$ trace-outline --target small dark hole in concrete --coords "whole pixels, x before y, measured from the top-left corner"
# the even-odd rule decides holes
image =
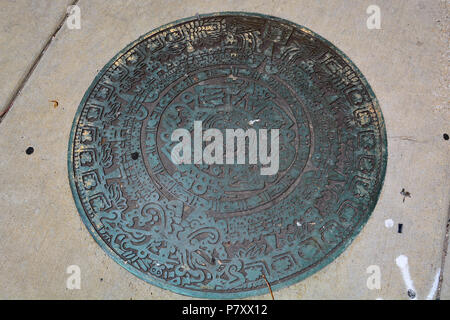
[[[34,152],[34,148],[32,147],[28,147],[26,150],[26,154],[29,155],[30,155]]]
[[[131,154],[131,158],[134,160],[137,160],[139,157],[139,153],[137,152],[135,152]]]
[[[100,278],[101,283],[103,280],[103,278]]]
[[[410,298],[413,299],[416,297],[416,294],[414,290],[410,289],[409,289],[407,293]]]
[[[446,133],[444,133],[443,136],[444,140],[449,140],[449,135]]]
[[[398,224],[398,233],[402,233],[403,225],[404,224]]]

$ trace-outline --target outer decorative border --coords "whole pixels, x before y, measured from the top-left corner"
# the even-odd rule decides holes
[[[155,278],[152,278],[127,264],[107,245],[103,241],[97,233],[91,224],[85,213],[77,192],[77,188],[75,184],[75,178],[72,169],[73,165],[72,161],[73,157],[73,141],[76,129],[81,113],[82,108],[85,104],[92,90],[103,75],[107,70],[117,59],[139,43],[154,34],[170,27],[174,25],[198,19],[199,17],[195,16],[178,20],[155,29],[140,37],[128,45],[111,59],[101,70],[97,75],[84,95],[77,110],[71,129],[68,147],[68,174],[73,197],[80,216],[92,236],[101,248],[118,264],[139,278],[151,284],[176,293],[197,298],[226,299],[243,298],[258,295],[268,294],[268,289],[263,288],[254,290],[243,291],[232,293],[225,293],[203,292],[186,289],[174,286]],[[377,99],[372,89],[366,79],[357,67],[353,63],[348,56],[330,42],[314,32],[305,27],[290,21],[277,17],[256,13],[228,11],[230,12],[219,12],[207,14],[200,14],[199,18],[229,15],[235,15],[255,17],[259,17],[287,24],[306,32],[319,39],[342,56],[357,74],[365,85],[373,101],[379,122],[381,138],[384,143],[382,146],[382,160],[380,174],[380,182],[376,190],[377,196],[369,207],[370,213],[364,221],[353,231],[353,235],[349,238],[320,263],[309,270],[291,279],[272,286],[272,290],[277,290],[294,284],[310,276],[328,265],[333,261],[349,246],[365,225],[370,217],[379,199],[384,181],[386,171],[388,150],[386,130],[383,116]]]

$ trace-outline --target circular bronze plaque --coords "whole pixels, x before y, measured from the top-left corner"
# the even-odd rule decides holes
[[[268,293],[267,281],[275,289],[298,282],[327,265],[345,249],[367,221],[377,201],[385,174],[387,151],[385,128],[380,108],[370,86],[349,58],[327,41],[304,27],[274,17],[244,13],[218,13],[180,20],[152,31],[131,44],[114,57],[101,71],[85,94],[74,120],[69,146],[69,177],[74,198],[81,217],[96,241],[120,265],[149,283],[186,295],[209,298],[233,298]],[[172,156],[181,140],[173,137],[180,129],[192,139],[193,161],[188,148],[177,154],[186,157],[181,163]],[[207,147],[214,142],[215,162],[206,162]],[[240,130],[245,134],[243,140],[228,138],[229,134]],[[208,132],[215,132],[214,139],[205,139]],[[244,158],[238,161],[240,151]]]

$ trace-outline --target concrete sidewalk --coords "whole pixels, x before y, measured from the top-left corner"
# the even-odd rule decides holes
[[[349,248],[335,261],[306,280],[274,293],[276,299],[408,299],[408,286],[413,285],[417,299],[435,298],[450,299],[450,259],[444,264],[448,239],[450,171],[449,167],[450,141],[444,139],[444,133],[450,134],[448,51],[450,2],[437,0],[359,1],[333,0],[271,1],[181,1],[177,0],[155,1],[84,0],[74,1],[4,1],[0,2],[0,77],[4,80],[0,88],[0,110],[7,111],[0,121],[0,254],[4,257],[0,262],[0,299],[184,299],[188,298],[150,285],[123,269],[105,254],[92,238],[80,219],[71,194],[67,173],[67,148],[70,130],[75,113],[85,92],[100,69],[118,52],[141,35],[163,24],[200,13],[227,11],[247,11],[277,16],[308,27],[330,41],[347,54],[367,78],[379,100],[387,127],[389,155],[387,173],[380,200],[368,223]],[[69,29],[65,23],[67,5],[76,4],[81,10],[81,29]],[[70,264],[81,267],[81,290],[66,289],[67,268]],[[381,8],[381,29],[368,29],[366,8],[374,3]],[[381,288],[370,290],[367,285],[369,266],[379,266],[381,273]],[[399,256],[407,256],[409,271],[395,263]],[[24,152],[30,145],[35,151],[30,156]],[[404,282],[407,271],[413,283]],[[401,194],[402,189],[411,194],[408,198]],[[398,233],[398,224],[403,224],[402,233]],[[269,294],[255,298],[271,299]]]

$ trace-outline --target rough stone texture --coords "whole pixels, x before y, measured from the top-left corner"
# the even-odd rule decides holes
[[[45,44],[66,13],[66,9],[71,0],[56,1],[48,0],[3,0],[0,5],[0,78],[3,79],[0,89],[0,114],[8,107],[8,103],[17,88],[31,67],[34,61],[39,55]]]
[[[379,202],[368,223],[353,243],[337,260],[306,280],[274,293],[276,299],[408,299],[402,275],[395,262],[397,255],[408,256],[411,276],[419,299],[426,299],[441,262],[449,200],[449,142],[442,138],[450,119],[447,88],[448,76],[446,53],[448,46],[448,4],[440,1],[376,1],[381,8],[382,30],[366,29],[366,8],[372,1],[349,2],[343,1],[190,1],[188,6],[178,1],[94,1],[80,0],[82,30],[62,28],[33,73],[14,105],[0,125],[0,238],[0,253],[4,258],[0,263],[0,298],[65,298],[174,299],[187,298],[150,285],[133,276],[110,259],[94,241],[82,223],[75,207],[67,177],[67,145],[73,117],[84,93],[97,73],[113,55],[139,36],[156,27],[183,17],[215,11],[249,11],[278,16],[308,27],[333,43],[347,54],[367,78],[379,100],[387,126],[389,158],[385,182]],[[73,264],[80,265],[82,275],[81,290],[66,290],[66,267]],[[366,268],[377,264],[381,269],[381,290],[369,290],[366,285],[367,277]],[[441,299],[450,299],[448,270],[444,275]],[[393,219],[394,228],[385,228],[384,219]],[[25,155],[25,149],[32,145],[36,151],[31,155]],[[412,195],[403,202],[402,187]],[[48,100],[59,100],[59,106],[53,109]],[[403,223],[403,233],[397,233],[397,223]],[[268,299],[270,295],[256,297]]]

